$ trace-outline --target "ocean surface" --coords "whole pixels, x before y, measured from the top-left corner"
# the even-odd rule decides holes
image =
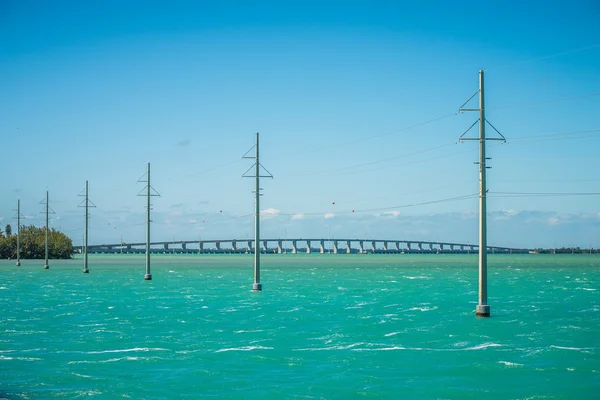
[[[474,312],[477,301],[477,255],[290,255],[262,256],[262,292],[252,292],[253,264],[252,255],[157,255],[152,257],[153,281],[144,281],[144,256],[89,256],[90,274],[82,274],[82,259],[50,261],[50,270],[43,270],[43,260],[23,261],[21,268],[6,259],[0,262],[0,399],[87,398],[177,399],[181,398],[256,399],[339,399],[362,398],[385,399],[600,399],[600,256],[590,255],[489,255],[489,300],[492,318],[476,318]]]

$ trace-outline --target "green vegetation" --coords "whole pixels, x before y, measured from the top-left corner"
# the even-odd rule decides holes
[[[20,231],[20,247],[21,253],[20,255],[22,259],[41,259],[45,258],[45,227],[41,228],[32,225],[30,226],[21,226]],[[72,257],[73,251],[72,240],[63,233],[51,228],[48,237],[48,244],[49,258],[54,259],[68,259]],[[17,255],[17,236],[12,233],[10,225],[6,226],[4,235],[0,230],[0,257],[6,259],[16,259]]]

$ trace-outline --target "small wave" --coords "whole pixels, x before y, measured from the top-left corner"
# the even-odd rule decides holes
[[[193,350],[180,350],[175,352],[175,353],[180,354],[187,354],[199,352],[205,351],[205,349],[195,349]]]
[[[299,311],[301,310],[301,307],[295,307],[289,310],[281,311],[282,310],[276,312],[283,313],[287,313]]]
[[[523,364],[517,363],[506,361],[498,361],[498,363],[505,365],[508,367],[518,367],[523,366]]]
[[[388,333],[384,335],[385,337],[389,337],[397,335],[402,333],[403,332],[398,331],[394,332]]]
[[[415,307],[408,309],[411,311],[424,311],[422,312],[428,311],[432,311],[437,309],[439,307],[435,306],[431,307],[426,307],[426,306],[424,307]]]
[[[7,290],[8,288],[3,286],[1,288],[0,286],[0,290]]]
[[[242,346],[244,347],[230,348],[226,348],[220,349],[215,351],[215,353],[225,352],[232,351],[243,351],[264,350],[272,350],[273,348],[274,347],[258,346]]]
[[[426,276],[403,276],[403,278],[411,280],[419,279],[423,279],[427,280],[431,279],[430,277]]]
[[[168,349],[160,348],[132,348],[130,349],[118,349],[112,350],[96,351],[92,351],[85,353],[88,354],[96,354],[115,353],[135,352],[139,352],[160,351],[168,351]]]
[[[402,346],[391,346],[391,347],[371,348],[366,348],[352,349],[352,351],[389,351],[408,350],[423,350],[419,348],[406,348]]]
[[[68,364],[72,365],[73,364],[86,364],[109,363],[121,361],[135,361],[144,360],[159,359],[159,357],[142,357],[128,356],[124,356],[126,357],[113,358],[106,360],[89,360],[71,361],[66,364]]]
[[[93,333],[110,333],[123,334],[123,332],[115,330],[111,330],[102,328],[100,329],[95,329],[90,331]]]
[[[80,390],[75,392],[77,395],[77,397],[89,397],[103,394],[103,392],[96,390],[86,390],[82,391]]]
[[[241,330],[235,331],[233,332],[237,334],[242,333],[254,333],[263,332],[263,330],[259,330],[261,329],[257,330]]]
[[[73,372],[71,373],[76,376],[90,379],[94,379],[94,377],[87,375],[80,374]]]
[[[0,356],[0,360],[9,360],[28,361],[39,361],[43,360],[41,358],[29,357],[9,357],[1,355]]]
[[[460,349],[461,350],[481,350],[485,349],[489,347],[502,347],[503,345],[495,343],[483,343],[483,344],[471,347]]]
[[[356,347],[365,344],[362,342],[357,342],[359,343],[355,343],[348,345],[341,345],[326,347],[305,348],[297,349],[293,349],[296,351],[322,351],[343,350],[350,350]]]
[[[598,289],[592,288],[581,288],[582,290],[589,291],[595,291]]]
[[[361,308],[366,305],[376,304],[373,302],[359,302],[352,306],[345,307],[345,309],[356,309]]]
[[[170,273],[174,273],[177,271],[172,270],[167,271]]]
[[[593,349],[591,348],[583,348],[571,347],[557,346],[555,345],[551,345],[548,347],[562,350],[577,351],[583,352],[586,353]]]

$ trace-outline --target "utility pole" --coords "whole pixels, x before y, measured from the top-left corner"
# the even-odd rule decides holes
[[[16,217],[12,217],[17,219],[17,255],[16,266],[20,266],[21,265],[20,260],[20,220],[21,216],[20,209],[20,199],[18,199],[18,202],[17,213]]]
[[[146,244],[146,271],[144,279],[147,280],[152,280],[152,276],[150,270],[150,234],[151,212],[151,205],[150,201],[151,197],[156,196],[160,197],[159,193],[151,187],[150,174],[150,163],[147,164],[147,173],[142,176],[137,182],[146,182],[147,186],[137,195],[147,197],[147,215]],[[145,190],[147,194],[142,194]],[[144,176],[147,178],[144,181]]]
[[[486,158],[485,149],[486,140],[497,140],[506,141],[503,135],[499,132],[490,124],[491,127],[499,134],[501,138],[486,138],[485,131],[486,121],[485,116],[484,83],[484,70],[479,70],[479,90],[459,108],[459,112],[468,111],[479,111],[479,119],[472,124],[471,127],[460,136],[459,141],[474,140],[479,140],[479,146],[479,166],[479,251],[479,300],[476,309],[476,316],[481,317],[490,317],[490,308],[487,297],[487,219],[486,196],[487,193],[486,180],[486,161],[491,158]],[[464,136],[476,123],[479,123],[479,138],[465,138]],[[479,108],[475,109],[463,108],[470,100],[474,98],[479,93]]]
[[[255,235],[254,268],[254,281],[252,290],[257,291],[262,291],[262,285],[260,282],[260,212],[259,199],[261,195],[260,192],[260,177],[264,177],[273,178],[273,175],[260,164],[259,159],[259,133],[256,131],[256,143],[254,147],[256,151],[256,153],[254,157],[246,155],[252,150],[252,148],[242,156],[242,159],[254,159],[256,160],[255,164],[248,169],[241,177],[255,177]],[[260,176],[260,167],[265,170],[268,175]],[[254,176],[250,175],[245,175],[253,168],[255,168],[255,172]]]
[[[46,195],[46,199],[41,201],[40,204],[45,204],[45,214],[46,218],[45,233],[45,260],[44,269],[49,269],[49,264],[48,260],[49,256],[48,246],[49,230],[49,214],[54,214],[54,212],[49,206],[49,193],[47,190]],[[44,212],[43,210],[42,213]]]
[[[45,240],[45,263],[44,267],[45,269],[49,269],[48,258],[49,257],[48,250],[49,220],[49,194],[47,190],[46,203],[46,219]]]
[[[89,207],[97,207],[89,199],[88,185],[88,181],[86,179],[85,186],[85,193],[80,193],[79,196],[85,196],[85,198],[82,202],[78,207],[85,207],[85,228],[83,248],[84,258],[84,264],[83,273],[89,273],[88,264],[88,240],[89,234],[88,236],[89,220]]]

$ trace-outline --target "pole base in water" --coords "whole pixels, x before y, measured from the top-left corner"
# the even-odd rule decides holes
[[[44,264],[44,269],[49,269],[49,265],[47,263],[45,266]]]
[[[150,274],[146,274],[144,278],[144,280],[152,280],[152,275]]]
[[[490,317],[490,306],[488,305],[477,305],[476,310],[476,316],[479,317]]]
[[[260,283],[254,283],[252,289],[254,291],[261,291],[262,289],[262,284]]]
[[[17,261],[16,264],[16,266],[20,266],[21,265],[20,261]]]
[[[83,273],[89,273],[89,268],[88,270],[87,268],[83,270]]]

